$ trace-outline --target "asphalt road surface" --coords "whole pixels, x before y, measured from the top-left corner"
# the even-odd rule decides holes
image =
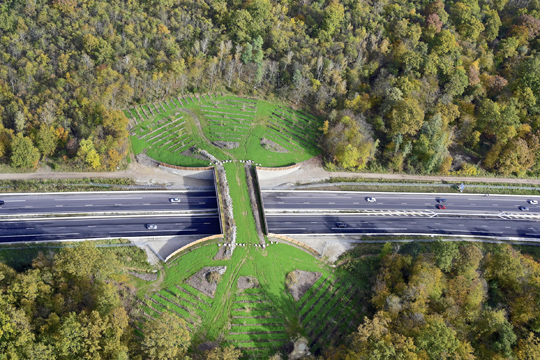
[[[518,206],[525,206],[529,208],[528,213],[540,213],[540,205],[529,205],[527,199],[540,201],[540,197],[481,195],[447,195],[439,196],[435,194],[372,193],[360,192],[334,192],[292,191],[272,191],[264,190],[263,195],[264,207],[266,211],[293,210],[307,210],[311,211],[318,210],[393,210],[428,211],[443,214],[447,212],[457,212],[477,214],[482,213],[521,212]],[[437,199],[445,198],[446,210],[437,209]],[[369,196],[376,198],[376,202],[371,203],[366,200]]]
[[[8,194],[0,194],[0,200],[4,200],[4,205],[0,207],[0,215],[14,215],[60,213],[85,213],[108,212],[140,212],[190,210],[217,210],[217,203],[215,191],[156,192],[146,191],[144,192],[86,193],[68,194],[32,194],[28,195]],[[170,203],[169,198],[181,198],[180,203]]]
[[[496,218],[489,219],[436,217],[432,218],[425,217],[373,216],[364,216],[356,214],[339,214],[331,215],[309,214],[305,215],[287,214],[285,215],[267,215],[267,221],[269,232],[282,235],[305,234],[383,234],[387,233],[420,234],[462,235],[507,237],[540,238],[540,222],[523,220],[508,220]],[[343,222],[347,227],[341,228],[337,226],[337,222]]]
[[[202,237],[220,233],[219,219],[217,215],[185,216],[145,216],[127,217],[121,216],[74,218],[50,218],[39,220],[10,220],[0,221],[0,242],[35,241],[81,239],[104,238],[114,238],[148,236],[200,235]],[[146,229],[147,224],[156,224],[158,229],[152,230]]]

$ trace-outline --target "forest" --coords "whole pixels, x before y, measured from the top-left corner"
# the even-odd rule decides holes
[[[0,160],[15,168],[33,168],[41,160],[54,159],[57,164],[96,170],[116,169],[128,152],[128,120],[121,110],[133,104],[171,98],[187,93],[225,92],[284,101],[298,107],[309,108],[326,120],[320,141],[328,167],[355,170],[474,175],[486,172],[504,175],[537,175],[540,169],[536,160],[540,153],[540,37],[540,0],[448,1],[277,0],[4,0],[0,5]]]
[[[499,359],[533,360],[540,358],[540,266],[535,248],[532,256],[508,245],[438,241],[431,243],[387,243],[365,253],[362,245],[347,254],[342,266],[362,282],[366,280],[371,284],[362,295],[362,311],[365,315],[355,331],[334,348],[323,349],[322,353],[305,357],[304,360],[329,360],[376,359],[380,360]],[[60,360],[67,359],[152,359],[239,360],[243,352],[232,347],[219,346],[203,351],[192,348],[191,335],[184,320],[167,311],[158,319],[145,322],[143,338],[137,334],[136,290],[129,280],[125,269],[114,253],[102,251],[89,242],[74,247],[66,247],[56,252],[39,252],[30,265],[16,271],[0,262],[0,359]],[[271,359],[283,359],[278,354]]]
[[[383,247],[376,264],[370,296],[369,315],[350,337],[348,343],[328,354],[327,358],[340,359],[458,359],[462,360],[485,359],[507,359],[530,360],[540,358],[540,340],[538,336],[540,321],[540,263],[530,255],[526,255],[508,245],[479,246],[474,243],[437,242],[424,247],[412,243],[402,247],[388,243]]]

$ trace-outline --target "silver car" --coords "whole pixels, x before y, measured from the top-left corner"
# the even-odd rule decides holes
[[[155,224],[146,224],[146,228],[149,230],[157,230],[157,225]]]
[[[181,199],[179,198],[169,198],[169,201],[172,203],[180,203],[181,201]]]

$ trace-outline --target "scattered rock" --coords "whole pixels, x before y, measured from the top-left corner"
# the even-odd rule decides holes
[[[286,285],[289,291],[293,297],[295,301],[300,300],[303,296],[323,274],[316,272],[311,272],[300,270],[295,270],[287,274],[286,281]]]
[[[157,280],[158,276],[158,274],[156,273],[148,274],[150,273],[141,273],[133,272],[129,271],[128,273],[140,279],[147,281],[153,281]]]
[[[294,360],[302,358],[310,355],[310,352],[308,346],[308,341],[305,337],[301,337],[294,341],[291,346],[290,342],[288,345],[289,349],[292,347],[293,348],[291,352],[289,353],[288,358],[290,360]]]
[[[239,142],[221,141],[214,141],[216,142],[212,142],[215,146],[224,149],[234,149],[240,146]]]
[[[269,151],[280,153],[288,153],[289,151],[282,146],[278,144],[271,140],[264,138],[262,138],[260,142],[261,146],[265,149]]]
[[[253,288],[257,288],[259,287],[259,283],[257,279],[252,277],[244,276],[242,276],[238,278],[237,286],[239,290],[243,290]]]
[[[186,282],[196,289],[200,291],[210,297],[214,298],[215,291],[221,277],[225,273],[227,266],[219,266],[217,267],[206,267],[202,269],[198,272],[186,280]]]

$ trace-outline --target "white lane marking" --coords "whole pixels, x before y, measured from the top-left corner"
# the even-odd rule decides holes
[[[24,202],[27,200],[7,200],[11,203],[12,202]]]
[[[36,229],[32,227],[28,227],[24,229],[30,230],[28,229]]]
[[[65,205],[56,205],[56,207],[63,207]]]
[[[92,228],[97,226],[95,225],[90,225],[87,227],[92,227]]]
[[[57,227],[58,229],[62,229],[66,227]]]
[[[68,198],[54,199],[54,201],[87,201],[92,200],[90,201],[99,200],[133,200],[138,199],[136,200],[141,200],[144,198],[142,197],[120,197],[116,198],[112,197],[106,198],[90,198],[87,197],[83,198],[78,198],[72,199],[74,198]]]
[[[148,206],[151,205],[150,203],[146,203],[142,205]]]
[[[90,207],[94,205],[92,204],[85,204],[86,207]]]
[[[23,208],[33,208],[33,206],[26,206]]]
[[[0,237],[4,238],[7,237],[20,237],[37,236],[50,236],[50,234],[23,234],[21,235],[0,235]],[[62,233],[61,235],[63,236],[68,235],[79,235],[79,233]]]
[[[211,224],[210,222],[206,222],[202,224],[208,225]]]
[[[139,233],[144,232],[150,234],[157,232],[169,232],[188,231],[199,231],[196,229],[187,229],[177,230],[179,229],[173,230],[157,230],[153,231],[147,230],[145,232],[144,228],[143,230],[129,231],[120,231],[110,232],[111,234],[116,233],[122,234],[123,233]]]

